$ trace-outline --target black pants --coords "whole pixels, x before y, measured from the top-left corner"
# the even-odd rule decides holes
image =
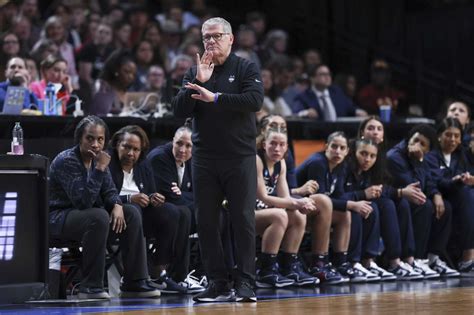
[[[415,252],[415,243],[410,205],[408,201],[403,198],[394,202],[390,199],[386,198],[378,198],[376,202],[380,210],[380,226],[381,234],[385,247],[385,254],[388,259],[402,258],[402,259],[413,256]]]
[[[148,278],[148,273],[146,261],[146,256],[145,241],[143,235],[142,220],[140,210],[136,207],[132,205],[124,205],[123,208],[127,228],[120,234],[113,232],[110,225],[109,213],[104,208],[93,208],[82,210],[73,210],[69,212],[65,221],[60,239],[81,241],[83,249],[82,272],[83,278],[81,282],[81,286],[102,288],[104,279],[106,247],[107,241],[119,238],[122,257],[124,264],[124,282],[140,280]]]
[[[439,219],[435,219],[434,206],[431,200],[427,200],[426,203],[420,206],[412,204],[410,204],[412,213],[412,219],[415,242],[415,258],[426,258],[427,253],[440,254],[444,253],[448,242],[451,230],[452,209],[450,203],[445,201],[445,214]]]
[[[156,254],[152,258],[154,265],[170,265],[169,274],[175,281],[182,281],[187,275],[189,267],[190,252],[189,243],[189,238],[191,219],[191,211],[186,206],[178,206],[171,203],[165,202],[161,207],[150,207],[143,209],[145,236],[155,238]]]
[[[219,229],[222,202],[225,197],[228,202],[229,215],[232,226],[235,247],[236,277],[254,282],[255,276],[255,223],[254,208],[256,197],[256,156],[250,156],[237,159],[221,160],[206,159],[193,157],[193,180],[194,194],[197,218],[197,226],[202,260],[208,279],[216,281],[229,281],[232,272],[226,266],[226,259],[224,252]]]
[[[197,233],[196,218],[194,202],[191,204],[187,204],[184,206],[180,205],[180,207],[184,207],[187,208],[190,213],[191,217],[190,228],[190,234],[192,234]]]
[[[452,206],[453,210],[453,231],[459,245],[460,249],[465,250],[474,249],[474,212],[472,208],[474,204],[474,189],[468,186],[453,185],[449,190],[441,192],[446,198]]]
[[[376,202],[372,200],[372,205],[373,211],[368,218],[363,218],[359,213],[351,212],[351,229],[349,246],[348,251],[348,259],[352,262],[359,262],[363,259],[376,257],[379,253],[380,225],[380,219],[379,221],[380,212]]]

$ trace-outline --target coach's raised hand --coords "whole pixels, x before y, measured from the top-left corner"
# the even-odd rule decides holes
[[[212,60],[213,56],[212,52],[206,50],[203,55],[201,59],[198,52],[196,55],[196,61],[197,69],[196,78],[199,82],[204,83],[208,81],[212,75],[214,68],[214,64]]]

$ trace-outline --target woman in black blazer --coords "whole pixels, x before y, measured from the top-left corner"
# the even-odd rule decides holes
[[[164,195],[157,192],[151,167],[145,158],[149,147],[149,140],[144,130],[138,126],[130,125],[122,128],[113,135],[110,143],[111,157],[110,170],[121,199],[125,203],[130,203],[141,208],[143,215],[143,223],[146,236],[154,239],[155,243],[153,250],[149,252],[149,260],[151,261],[150,272],[154,282],[163,293],[188,293],[188,287],[185,282],[178,285],[177,281],[184,281],[189,270],[189,234],[191,217],[188,212],[167,201]],[[170,277],[165,272],[168,268]]]
[[[183,126],[176,131],[173,141],[156,147],[146,156],[153,171],[153,176],[156,186],[156,191],[164,196],[168,202],[172,203],[179,206],[183,206],[187,207],[191,214],[191,233],[196,233],[195,224],[194,205],[192,181],[191,168],[191,154],[192,146],[191,135],[192,131],[187,126]]]

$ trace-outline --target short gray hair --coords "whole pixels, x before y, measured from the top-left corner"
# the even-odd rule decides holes
[[[223,27],[223,31],[226,33],[232,33],[232,29],[231,25],[228,21],[223,18],[219,17],[214,17],[205,21],[202,26],[201,32],[204,33],[204,29],[212,25],[222,25]]]

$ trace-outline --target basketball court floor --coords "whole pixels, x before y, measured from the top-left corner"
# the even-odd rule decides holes
[[[192,296],[170,295],[164,295],[155,299],[124,299],[114,298],[109,301],[74,302],[51,304],[46,303],[42,304],[29,303],[14,305],[0,305],[0,314],[90,314],[94,313],[107,314],[205,314],[209,315],[220,314],[261,314],[282,315],[305,314],[423,314],[474,314],[474,278],[455,278],[451,279],[425,280],[421,281],[402,281],[359,284],[349,284],[303,288],[265,289],[257,289],[257,295],[260,300],[256,303],[220,303],[198,304],[193,303]]]

